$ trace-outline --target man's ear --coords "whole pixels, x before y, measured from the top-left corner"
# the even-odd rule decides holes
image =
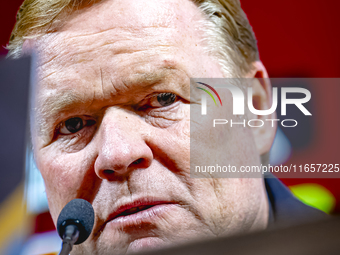
[[[250,87],[252,87],[252,99],[254,108],[258,110],[266,110],[272,108],[272,89],[268,74],[264,66],[261,61],[257,61],[253,63],[253,68],[251,72],[247,75],[247,78],[252,78],[250,83]],[[272,145],[276,132],[277,125],[277,121],[267,121],[272,119],[275,120],[276,118],[276,114],[275,112],[269,115],[258,115],[254,114],[249,111],[249,119],[255,119],[262,120],[265,124],[261,127],[251,127],[256,145],[260,155],[267,153],[270,149]]]

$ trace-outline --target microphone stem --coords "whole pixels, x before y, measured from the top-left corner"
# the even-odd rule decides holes
[[[69,225],[65,227],[65,232],[62,244],[62,248],[59,254],[60,255],[69,255],[73,247],[74,243],[76,243],[79,237],[79,231],[76,225]]]
[[[72,245],[71,240],[64,240],[62,244],[62,248],[59,254],[60,255],[69,255],[69,254],[71,251],[73,247],[73,243]]]

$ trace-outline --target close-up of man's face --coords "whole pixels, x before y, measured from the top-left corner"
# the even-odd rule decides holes
[[[72,12],[56,30],[24,44],[24,48],[34,43],[39,60],[37,68],[38,75],[31,132],[36,163],[44,179],[51,214],[55,224],[62,208],[74,198],[81,198],[91,202],[95,212],[95,224],[91,235],[85,243],[74,247],[73,254],[122,254],[147,249],[164,247],[206,237],[226,236],[266,228],[268,220],[268,203],[262,178],[190,178],[190,163],[204,165],[206,149],[213,145],[223,149],[209,159],[236,165],[260,165],[260,155],[271,147],[274,131],[268,136],[259,138],[251,129],[231,129],[227,132],[211,132],[210,122],[190,123],[190,106],[200,110],[199,99],[190,94],[190,78],[232,78],[235,73],[223,71],[218,59],[207,51],[207,35],[199,27],[205,17],[193,2],[186,0],[150,0],[144,1],[122,0],[107,0]],[[190,130],[193,126],[205,135],[198,141],[194,153],[190,151]],[[232,101],[230,93],[221,98],[227,105]],[[227,108],[219,108],[220,112],[231,115]],[[253,77],[255,73],[249,73],[247,77]],[[236,69],[230,63],[230,70]]]

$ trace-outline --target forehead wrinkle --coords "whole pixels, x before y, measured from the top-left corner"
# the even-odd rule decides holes
[[[91,28],[96,31],[104,31],[113,23],[125,24],[121,27],[138,27],[158,25],[168,25],[174,21],[168,17],[174,15],[172,10],[169,7],[174,4],[166,4],[161,9],[154,6],[153,1],[149,1],[147,8],[150,12],[145,13],[145,3],[140,4],[138,0],[130,4],[129,8],[126,8],[125,4],[125,0],[122,1],[117,0],[113,1],[103,1],[84,9],[74,10],[72,13],[68,15],[63,27],[68,27],[68,29],[85,31],[89,28],[89,24],[92,24]],[[83,21],[88,19],[89,17],[95,17],[96,22],[94,25],[91,21],[85,22]],[[158,14],[153,16],[145,15],[150,13],[151,11]],[[131,17],[135,17],[132,20]]]
[[[186,78],[189,79],[189,76],[184,68],[180,65],[174,60],[165,58],[161,60],[161,64],[155,67],[147,65],[142,67],[142,70],[138,70],[127,77],[122,77],[121,79],[125,86],[128,87],[135,85],[139,86],[141,90],[142,89],[146,89],[146,87],[155,86],[160,84],[164,84],[165,86],[169,86],[167,81],[171,81],[175,79],[179,79],[181,80]],[[189,90],[183,82],[175,82],[170,85],[186,90],[184,91]]]
[[[70,27],[66,30],[62,30],[50,33],[42,37],[39,44],[41,54],[43,58],[39,69],[47,73],[42,76],[48,76],[49,68],[52,66],[55,71],[59,71],[67,67],[84,62],[92,62],[98,58],[97,51],[102,50],[102,47],[107,47],[108,52],[107,56],[111,54],[112,58],[116,55],[129,54],[149,50],[156,47],[160,48],[159,53],[169,53],[169,47],[178,44],[182,44],[178,37],[178,25],[179,19],[175,23],[171,22],[144,25],[140,24],[131,27],[130,24],[122,26],[109,22],[111,27],[104,29],[100,29],[98,25],[91,31],[88,29],[80,30],[75,27]],[[153,42],[155,45],[145,42],[149,39],[160,38]],[[163,29],[170,29],[174,31],[168,33]],[[75,16],[81,20],[82,15]],[[69,23],[75,25],[75,22]],[[141,43],[136,42],[138,39]],[[154,29],[155,27],[160,29]]]
[[[79,64],[83,62],[92,62],[98,58],[98,52],[102,54],[103,46],[108,53],[108,56],[114,57],[119,55],[128,54],[132,54],[151,50],[155,51],[157,48],[159,52],[168,52],[172,43],[170,39],[163,40],[161,44],[159,41],[145,44],[145,42],[156,37],[160,37],[162,33],[165,34],[165,30],[159,31],[150,31],[150,32],[131,34],[133,33],[121,34],[115,36],[117,33],[111,36],[96,38],[98,37],[91,38],[91,40],[78,40],[81,35],[71,36],[65,35],[53,36],[40,41],[39,46],[39,65],[38,70],[42,77],[49,76],[52,69],[55,73],[56,70],[60,71],[65,68],[70,66]],[[114,30],[115,28],[109,29]]]
[[[167,25],[163,25],[159,24],[157,25],[147,25],[135,27],[125,26],[120,26],[114,25],[114,27],[111,27],[106,29],[102,29],[98,31],[90,31],[92,32],[82,30],[81,32],[69,30],[68,28],[67,33],[71,33],[70,39],[87,37],[94,36],[104,36],[104,35],[118,29],[122,30],[116,33],[119,35],[119,34],[123,34],[123,32],[125,32],[129,34],[136,33],[140,33],[146,31],[151,28],[171,28]],[[60,31],[61,34],[64,31]],[[143,37],[146,34],[142,34]]]

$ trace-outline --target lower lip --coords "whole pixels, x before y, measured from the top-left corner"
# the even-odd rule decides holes
[[[152,223],[159,219],[163,214],[176,207],[176,205],[172,204],[159,204],[161,205],[156,205],[149,208],[145,210],[140,211],[136,213],[125,216],[121,216],[116,218],[111,221],[109,221],[107,225],[118,227],[130,226],[135,225],[135,226],[147,223]]]
[[[143,251],[147,251],[149,250],[162,248],[166,247],[167,244],[162,239],[155,237],[147,237],[145,238],[137,239],[130,243],[128,248],[127,250],[127,254],[140,252]]]

